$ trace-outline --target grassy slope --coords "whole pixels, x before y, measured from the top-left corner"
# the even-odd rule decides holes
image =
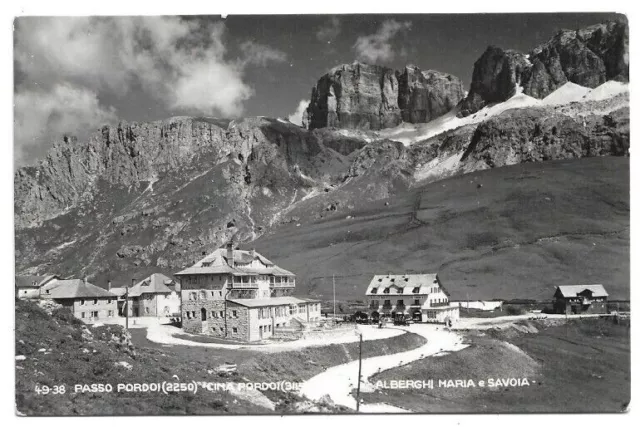
[[[555,286],[561,284],[604,283],[612,298],[629,299],[629,159],[621,157],[600,157],[584,159],[531,163],[477,172],[432,183],[374,203],[362,203],[349,210],[340,210],[319,220],[304,220],[312,214],[303,202],[292,214],[301,218],[299,227],[294,223],[282,226],[256,241],[254,246],[280,265],[297,273],[299,293],[307,292],[325,299],[331,298],[331,277],[335,272],[339,299],[360,298],[374,273],[437,272],[454,299],[477,298],[551,298]]]
[[[571,322],[542,329],[537,333],[522,334],[513,330],[501,331],[489,331],[489,335],[473,332],[467,337],[471,344],[468,348],[441,358],[428,358],[378,375],[373,380],[429,379],[471,379],[475,381],[490,378],[527,378],[531,384],[527,387],[471,388],[439,388],[420,390],[391,390],[366,395],[364,400],[374,402],[383,401],[416,411],[429,412],[618,412],[624,410],[630,399],[630,339],[628,326],[615,324],[607,319],[592,319]],[[505,341],[519,347],[522,351],[509,346]]]

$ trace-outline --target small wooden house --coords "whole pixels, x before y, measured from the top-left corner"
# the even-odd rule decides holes
[[[576,314],[587,313],[592,314],[603,313],[607,313],[607,304],[608,294],[602,284],[596,284],[592,285],[583,285],[557,286],[554,296],[554,312],[562,314]]]

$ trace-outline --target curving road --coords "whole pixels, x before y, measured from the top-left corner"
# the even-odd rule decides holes
[[[374,390],[374,386],[368,381],[370,377],[379,372],[407,364],[419,359],[435,355],[439,353],[458,351],[468,346],[462,342],[462,336],[454,332],[444,329],[442,325],[414,324],[408,327],[397,328],[418,334],[427,339],[427,343],[416,349],[383,356],[374,357],[362,360],[362,376],[361,391],[365,392]],[[353,389],[357,388],[358,360],[333,367],[304,382],[299,393],[312,400],[319,400],[327,394],[336,405],[337,404],[356,410],[356,399],[351,393]],[[409,412],[404,409],[385,404],[360,404],[360,411],[365,413],[388,412]]]

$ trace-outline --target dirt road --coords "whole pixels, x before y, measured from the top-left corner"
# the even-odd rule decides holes
[[[409,331],[420,335],[427,339],[427,343],[417,349],[388,355],[375,357],[362,360],[362,374],[361,391],[372,391],[375,387],[367,380],[374,374],[424,358],[444,352],[458,351],[468,346],[462,343],[462,336],[454,332],[447,330],[441,325],[415,324],[408,327],[400,327],[396,329]],[[356,399],[351,393],[357,386],[358,360],[337,366],[328,369],[324,372],[304,382],[300,392],[304,396],[313,400],[318,400],[327,394],[334,403],[356,409]],[[369,404],[360,406],[360,412],[368,413],[385,412],[407,412],[406,410],[394,406],[383,404]]]

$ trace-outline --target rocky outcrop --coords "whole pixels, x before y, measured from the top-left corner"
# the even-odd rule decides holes
[[[425,123],[451,110],[464,96],[463,85],[459,79],[451,75],[430,70],[425,72],[416,67],[407,67],[400,73],[389,68],[356,62],[334,68],[320,79],[312,91],[311,100],[304,117],[304,126],[310,129],[329,127],[340,128],[377,130],[396,126],[402,122]]]
[[[398,87],[397,79],[393,70],[385,67],[356,62],[349,65],[343,65],[335,68],[321,78],[312,91],[311,101],[307,110],[307,127],[311,129],[327,127],[363,129],[371,129],[375,130],[398,125],[402,121],[397,99]]]
[[[14,191],[16,224],[18,228],[54,217],[74,206],[82,197],[89,198],[99,180],[126,187],[155,179],[158,174],[191,162],[196,156],[206,150],[215,149],[218,158],[222,158],[234,148],[224,143],[226,130],[219,122],[190,118],[173,118],[168,120],[148,123],[132,123],[122,122],[114,126],[105,126],[83,143],[67,137],[55,144],[45,159],[37,165],[18,169],[14,178]]]
[[[524,54],[513,50],[506,50],[490,45],[480,58],[475,62],[469,94],[461,103],[460,114],[464,116],[474,113],[488,104],[505,101],[515,94],[518,86],[522,80],[530,65],[529,61]]]
[[[396,73],[398,84],[398,105],[401,110],[403,122],[412,123],[426,123],[445,114],[456,106],[465,96],[465,91],[461,80],[452,75],[433,70],[422,72],[418,67],[408,66],[401,72]]]
[[[551,113],[543,109],[518,109],[506,112],[482,123],[476,128],[470,143],[461,160],[465,165],[466,170],[473,170],[511,165],[518,163],[612,155],[617,156],[628,155],[629,145],[629,108],[623,108],[605,116],[593,116],[573,118],[562,114]]]
[[[585,87],[594,88],[609,80],[628,81],[629,75],[628,46],[629,36],[627,22],[622,20],[604,23],[578,30],[561,30],[547,42],[535,48],[528,55],[515,51],[506,51],[496,47],[490,46],[474,65],[473,78],[468,96],[462,101],[459,115],[464,116],[474,113],[489,103],[503,101],[514,95],[519,88],[527,95],[540,99],[545,97],[567,82],[572,82]]]

